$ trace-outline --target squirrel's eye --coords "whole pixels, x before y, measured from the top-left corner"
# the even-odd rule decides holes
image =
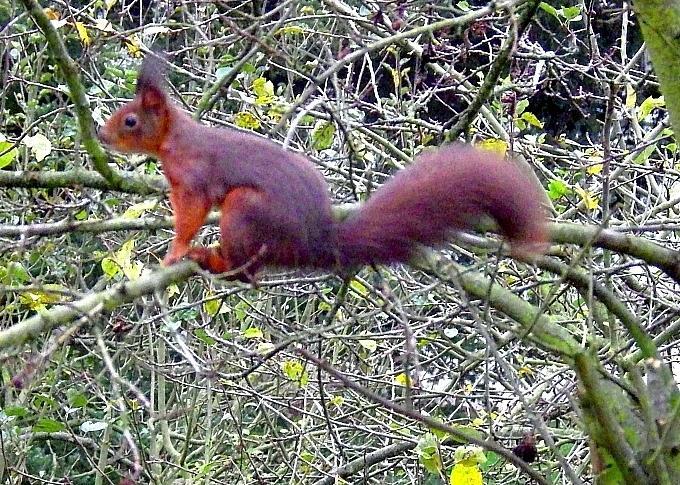
[[[137,123],[137,119],[136,115],[132,114],[130,114],[124,119],[124,123],[126,127],[131,128],[135,127]]]

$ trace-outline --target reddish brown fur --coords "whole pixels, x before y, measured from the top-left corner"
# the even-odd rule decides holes
[[[101,140],[110,147],[123,152],[142,152],[160,159],[171,187],[170,200],[175,216],[176,236],[163,264],[170,265],[187,255],[214,273],[245,267],[242,275],[252,275],[263,265],[294,267],[343,268],[353,265],[407,261],[417,244],[436,245],[442,243],[450,231],[469,229],[479,215],[489,214],[496,219],[518,253],[535,250],[546,241],[545,220],[537,188],[512,163],[473,148],[455,145],[422,155],[414,165],[402,171],[375,193],[366,204],[345,222],[334,223],[327,186],[320,173],[306,157],[285,150],[269,140],[239,131],[209,127],[195,121],[175,107],[164,92],[162,71],[157,60],[146,60],[141,68],[136,98],[113,114],[100,133]],[[219,249],[190,248],[190,242],[203,223],[210,207],[221,208],[221,245]],[[129,116],[136,120],[134,128],[125,124]]]

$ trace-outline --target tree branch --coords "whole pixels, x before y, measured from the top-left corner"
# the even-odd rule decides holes
[[[77,65],[69,55],[62,38],[50,20],[37,0],[21,0],[25,7],[44,35],[55,62],[60,68],[68,85],[71,99],[73,101],[83,145],[90,156],[97,171],[111,186],[126,192],[132,191],[140,193],[141,182],[131,180],[122,176],[109,165],[109,158],[103,149],[97,138],[88,98],[79,77],[79,69]]]

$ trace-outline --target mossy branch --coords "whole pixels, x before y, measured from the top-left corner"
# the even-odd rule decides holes
[[[413,267],[458,285],[470,295],[488,302],[491,307],[503,313],[519,324],[516,333],[520,334],[543,348],[559,355],[568,364],[582,348],[566,329],[556,323],[548,316],[540,312],[537,307],[527,302],[510,291],[479,273],[470,271],[466,268],[445,258],[432,250],[424,250],[410,263]]]
[[[560,223],[550,225],[550,238],[554,243],[575,244],[584,247],[592,246],[609,249],[613,251],[640,259],[651,265],[660,269],[676,282],[680,284],[680,252],[666,248],[652,241],[639,237],[607,229],[603,229],[599,226],[568,223]]]
[[[133,301],[142,296],[163,290],[173,283],[177,283],[185,280],[197,272],[197,267],[194,263],[186,261],[168,268],[162,268],[145,275],[134,281],[127,281],[113,286],[101,292],[90,294],[81,299],[71,303],[60,305],[35,315],[15,325],[0,331],[0,349],[18,345],[35,338],[40,334],[61,325],[66,325],[86,315],[90,318],[103,311],[109,311],[119,306]]]
[[[42,188],[52,189],[57,188],[91,188],[105,191],[112,190],[125,193],[132,193],[142,195],[165,192],[167,184],[162,176],[149,176],[131,172],[123,172],[118,175],[121,181],[120,185],[112,184],[98,172],[89,170],[73,170],[63,171],[10,171],[0,170],[0,187],[37,189]]]
[[[69,55],[61,36],[50,20],[37,0],[21,0],[30,15],[43,33],[50,51],[55,62],[59,67],[67,83],[78,121],[82,144],[89,155],[97,172],[107,181],[110,186],[126,192],[131,191],[140,192],[141,180],[131,180],[121,175],[109,165],[109,158],[97,139],[95,127],[86,92],[80,79],[78,66]]]

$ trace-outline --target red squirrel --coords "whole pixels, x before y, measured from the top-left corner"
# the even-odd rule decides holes
[[[175,218],[175,237],[162,263],[167,267],[187,256],[212,273],[233,272],[231,278],[249,280],[264,265],[295,268],[341,269],[379,263],[407,262],[419,245],[435,246],[443,243],[452,230],[470,229],[481,215],[491,215],[510,242],[514,255],[525,255],[540,251],[547,240],[546,221],[538,188],[514,164],[488,152],[461,145],[453,145],[421,154],[415,163],[397,173],[344,221],[335,221],[332,216],[329,190],[319,170],[303,155],[286,150],[266,138],[232,129],[210,127],[195,121],[175,105],[166,93],[164,64],[154,56],[147,56],[139,70],[135,98],[114,112],[99,132],[100,139],[106,146],[121,152],[146,154],[159,159],[170,186],[170,201]],[[190,247],[191,243],[212,207],[220,207],[221,246],[217,247]]]

